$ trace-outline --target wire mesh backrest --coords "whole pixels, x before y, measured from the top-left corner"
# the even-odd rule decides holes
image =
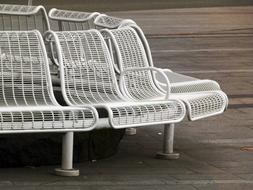
[[[56,33],[60,42],[60,51],[62,52],[65,81],[66,96],[71,104],[80,104],[108,102],[114,101],[119,99],[120,97],[116,79],[113,69],[112,62],[109,53],[109,51],[101,35],[98,31],[94,30],[85,31],[57,32]]]
[[[106,15],[100,15],[95,19],[94,23],[98,29],[105,28],[113,29],[118,28],[121,23],[123,19],[116,17],[114,17]]]
[[[149,67],[149,66],[145,50],[139,37],[135,30],[130,27],[124,27],[109,31],[112,36],[112,40],[114,43],[115,49],[117,52],[118,58],[117,62],[121,72],[127,69],[137,67],[141,67],[145,68]],[[135,71],[127,72],[124,78],[126,88],[129,94],[136,99],[140,99],[153,98],[161,94],[161,93],[154,83],[152,71],[148,70],[141,71]]]
[[[96,29],[104,29],[102,28],[114,29],[118,28],[123,25],[131,24],[135,24],[135,22],[133,20],[120,18],[119,17],[115,17],[103,14],[101,14],[95,18],[94,23],[96,27]]]
[[[1,4],[0,5],[0,30],[5,31],[15,31],[13,30],[19,31],[32,30],[36,29],[40,31],[42,34],[49,29],[48,19],[44,7],[40,6],[15,5]]]
[[[49,74],[46,55],[42,48],[43,48],[43,44],[42,40],[38,31],[31,31],[29,32],[0,32],[0,106],[23,105],[33,105],[52,104],[51,96],[50,91],[51,84],[48,77]]]
[[[54,9],[54,8],[49,11],[49,17],[53,27],[52,29],[55,31],[69,31],[86,30],[90,29],[95,28],[94,21],[95,17],[100,14],[96,12],[92,13],[88,12],[83,12],[66,10]]]

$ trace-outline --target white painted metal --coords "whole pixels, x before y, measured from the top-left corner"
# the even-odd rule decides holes
[[[55,169],[55,174],[62,176],[79,176],[79,170],[75,169],[73,169],[73,155],[74,137],[74,133],[72,132],[67,132],[67,133],[63,135],[62,144],[62,163],[61,168],[59,168]]]
[[[54,97],[49,69],[47,56],[43,40],[39,32],[37,31],[31,31],[29,32],[0,32],[0,100],[0,133],[13,133],[34,132],[40,132],[83,131],[91,130],[95,127],[94,125],[97,119],[97,114],[94,108],[85,108],[63,107],[59,106]]]
[[[31,6],[32,6],[33,2],[33,0],[28,0],[28,5]]]
[[[3,4],[0,4],[0,30],[5,31],[18,31],[39,30],[42,35],[46,31],[50,30],[50,26],[48,17],[45,8],[42,6],[32,6],[32,1],[28,1],[28,5]],[[54,80],[57,79],[57,62],[52,62],[51,59],[48,59],[49,64],[51,73]],[[52,56],[52,60],[56,60],[54,58],[54,53]]]
[[[106,28],[113,29],[120,27],[131,25],[136,25],[134,21],[130,19],[124,19],[116,17],[109,16],[105,14],[101,14],[97,12],[84,12],[68,10],[62,10],[54,8],[52,8],[49,12],[48,16],[54,27],[52,30],[57,31],[74,31],[83,30],[94,29],[94,28],[98,29],[102,29]],[[52,57],[56,65],[59,66],[58,62],[55,58],[53,53]],[[119,71],[116,65],[117,64],[114,64],[114,68],[117,73],[119,73]],[[109,39],[108,45],[109,49],[111,44]],[[111,55],[113,60],[113,52]],[[161,83],[162,86],[165,83]],[[112,49],[109,51],[112,52]]]
[[[167,89],[165,90],[161,87],[154,76],[154,72],[142,72],[140,75],[134,72],[125,72],[130,69],[137,70],[138,67],[146,69],[149,68],[153,68],[152,57],[147,42],[143,35],[140,39],[138,32],[133,27],[128,26],[113,30],[105,29],[101,31],[108,37],[109,35],[115,50],[115,54],[121,75],[124,75],[124,77],[121,76],[121,84],[123,86],[123,93],[130,98],[137,100],[143,100],[159,98],[160,94],[168,93]],[[223,113],[227,106],[228,102],[227,96],[220,89],[218,83],[208,80],[198,81],[193,80],[189,82],[171,83],[170,82],[171,89],[169,98],[179,99],[185,102],[188,110],[188,115],[190,120],[195,120]],[[162,71],[159,69],[159,75]],[[177,74],[178,79],[181,76]],[[166,82],[170,80],[168,77]]]
[[[134,20],[128,19],[124,19],[116,17],[105,15],[107,14],[101,14],[97,12],[86,12],[67,10],[62,10],[54,8],[49,11],[48,17],[52,20],[57,21],[58,21],[59,27],[59,31],[81,30],[94,29],[92,28],[100,29],[105,28],[114,29],[120,27],[122,27],[128,25],[135,24]]]
[[[100,14],[95,18],[94,23],[97,29],[104,29],[102,28],[114,29],[125,26],[133,24],[136,24],[133,20],[129,19],[125,19],[111,16],[104,14]]]
[[[169,160],[174,159],[178,159],[179,157],[179,153],[175,153],[174,150],[174,133],[175,125],[173,124],[169,124],[164,126],[164,134],[163,143],[163,147],[162,151],[157,153],[157,158],[161,159],[165,159]]]
[[[0,30],[7,31],[11,31],[15,30],[20,31],[34,30],[35,29],[39,30],[42,34],[46,31],[50,29],[49,21],[47,15],[45,8],[42,6],[21,5],[9,4],[0,4]]]
[[[73,169],[73,144],[74,136],[73,132],[69,132],[64,135],[63,134],[62,151],[63,155],[62,160],[62,169],[67,170]]]
[[[158,68],[150,67],[131,67],[133,68],[128,68],[121,72],[119,81],[120,87],[121,90],[123,94],[135,100],[145,99],[145,97],[155,99],[157,99],[157,96],[164,96],[165,99],[169,99],[170,93],[170,83],[168,79],[162,70]],[[152,80],[152,71],[154,71],[160,74],[164,79],[166,87],[165,86],[164,94],[159,92]],[[136,81],[137,80],[140,82],[136,83]]]
[[[173,153],[173,149],[174,135],[174,126],[175,128],[174,124],[170,124],[170,126],[165,126],[164,129],[164,140],[165,138],[163,145],[163,149],[164,153],[171,154],[169,153]]]
[[[185,93],[189,92],[210,91],[217,91],[221,90],[220,86],[219,85],[216,81],[210,80],[202,80],[184,75],[173,72],[171,70],[167,69],[163,69],[168,78],[171,83],[171,92],[174,93]],[[132,24],[128,26],[130,26],[135,29],[135,30],[138,34],[141,40],[143,45],[146,52],[147,57],[150,67],[154,67],[153,61],[149,45],[147,40],[143,32],[139,26]],[[157,82],[159,88],[160,86],[163,91],[163,86],[165,86],[163,80],[159,79],[159,76],[155,75],[154,77]]]
[[[84,12],[67,10],[62,10],[54,8],[49,11],[48,16],[52,21],[57,21],[58,23],[58,30],[61,31],[81,30],[85,30],[93,28],[95,28],[94,23],[93,24],[94,20],[99,14],[98,12],[91,12],[93,13],[88,12]]]
[[[22,31],[0,32],[0,134],[9,133],[21,133],[44,132],[67,132],[63,137],[62,168],[56,173],[62,175],[73,176],[80,173],[72,169],[73,144],[73,131],[89,131],[95,128],[98,119],[98,115],[95,108],[89,107],[84,108],[72,107],[63,107],[58,104],[54,97],[49,68],[47,54],[41,34],[37,31]]]
[[[148,125],[170,123],[175,123],[180,121],[183,119],[185,112],[184,104],[178,100],[168,100],[161,96],[157,101],[134,101],[127,98],[122,95],[119,89],[116,77],[114,72],[113,65],[108,48],[101,34],[96,30],[89,30],[87,31],[78,31],[50,32],[47,33],[46,38],[54,43],[57,51],[60,68],[61,85],[64,98],[67,104],[79,106],[88,105],[105,108],[108,112],[110,125],[114,128],[124,128]]]

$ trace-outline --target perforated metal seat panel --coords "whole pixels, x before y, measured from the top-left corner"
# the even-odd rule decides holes
[[[15,108],[17,107],[11,107],[3,110],[2,108],[0,111],[0,133],[17,133],[40,132],[53,132],[76,131],[87,131],[93,129],[95,123],[94,114],[91,110],[87,109],[75,108],[63,108],[56,106],[44,107],[40,106],[29,106],[26,108],[21,107]]]
[[[188,93],[192,92],[209,91],[216,91],[220,90],[220,86],[219,85],[216,81],[208,80],[202,80],[192,77],[177,73],[170,71],[169,71],[165,69],[166,70],[164,70],[167,77],[170,82],[171,86],[171,93]],[[166,85],[164,83],[164,79],[159,76],[161,75],[155,75],[155,79],[161,88],[165,89],[166,87]]]
[[[59,106],[55,99],[53,94],[48,62],[42,38],[38,31],[31,31],[27,32],[0,32],[0,133],[34,132],[71,131],[79,130],[80,131],[85,131],[93,129],[97,116],[95,110],[90,108],[85,108],[63,107]]]
[[[154,103],[147,102],[135,104],[131,105],[131,103],[127,103],[127,105],[125,105],[121,103],[121,105],[118,104],[114,106],[115,105],[110,105],[110,112],[112,112],[112,116],[110,119],[111,124],[116,128],[125,128],[129,126],[134,126],[134,127],[146,125],[164,124],[169,123],[176,123],[180,121],[184,116],[185,115],[185,111],[182,103],[179,102],[174,100],[170,100],[172,101],[165,101],[157,103],[153,102]]]
[[[124,88],[122,88],[125,94],[134,99],[139,100],[147,100],[148,98],[153,99],[155,94],[161,93],[161,90],[158,88],[150,88],[151,85],[156,84],[156,86],[159,86],[152,74],[153,71],[143,71],[142,74],[143,75],[137,74],[133,71],[128,69],[135,68],[149,68],[149,59],[145,51],[149,51],[147,44],[144,48],[143,43],[146,40],[141,40],[137,32],[133,28],[129,27],[121,27],[123,28],[112,30],[104,30],[107,36],[110,36],[116,51],[116,55],[118,58],[118,64],[120,69],[124,76],[122,81],[123,81]],[[178,83],[170,84],[171,89],[170,93],[170,97],[176,99],[180,99],[185,102],[188,110],[189,120],[195,120],[215,115],[222,113],[226,109],[228,102],[227,96],[220,90],[219,85],[215,82],[208,80],[192,80],[187,83]],[[148,89],[153,92],[153,93],[146,90]]]
[[[185,102],[187,108],[188,114],[189,119],[193,121],[196,120],[216,115],[223,113],[227,106],[227,97],[225,93],[221,91],[207,91],[205,92],[197,92],[189,93],[171,94],[171,98],[176,98],[180,99]]]
[[[96,30],[87,30],[89,31],[51,32],[55,39],[56,45],[62,57],[59,58],[60,62],[60,66],[62,77],[62,87],[65,95],[65,99],[68,104],[80,106],[85,105],[94,105],[106,108],[108,112],[111,126],[115,128],[122,128],[133,127],[163,123],[173,123],[181,121],[183,119],[185,112],[185,108],[182,102],[175,100],[161,101],[157,101],[135,102],[129,99],[123,97],[119,89],[117,82],[108,48],[101,34]]]
[[[195,80],[197,81],[179,82],[171,83],[171,93],[179,94],[184,93],[205,92],[206,91],[219,91],[220,89],[220,87],[218,83],[214,81],[208,80]]]

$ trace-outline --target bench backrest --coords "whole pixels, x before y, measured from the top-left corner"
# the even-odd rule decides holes
[[[93,12],[93,13],[89,12],[75,11],[67,10],[63,10],[52,8],[49,12],[48,17],[49,15],[50,20],[53,24],[52,25],[54,31],[73,31],[82,30],[95,29],[93,28],[100,29],[106,28],[111,29],[115,29],[122,26],[133,24],[135,24],[134,20],[129,19],[125,19],[117,17],[110,16],[105,14],[101,14],[97,12]]]
[[[100,14],[95,18],[94,23],[96,27],[96,29],[101,29],[105,28],[112,29],[116,29],[123,26],[130,24],[135,24],[135,22],[133,20],[129,19],[125,19],[117,17],[111,16],[104,14]]]
[[[16,31],[6,32],[2,31],[0,34],[0,106],[14,106],[41,105],[48,105],[55,104],[55,100],[53,96],[52,88],[49,69],[46,52],[42,37],[38,31],[34,31],[24,32]]]
[[[71,31],[82,30],[86,30],[90,29],[95,28],[94,21],[94,20],[99,13],[95,12],[91,13],[89,12],[85,12],[66,10],[62,10],[53,8],[53,9],[50,10],[48,16],[50,19],[51,24],[52,22],[52,29],[55,31]]]
[[[107,37],[111,38],[112,43],[115,50],[115,54],[117,60],[116,62],[121,73],[122,72],[127,69],[132,68],[149,68],[149,63],[147,55],[146,57],[146,52],[141,40],[138,35],[138,34],[132,27],[127,26],[118,29],[112,30],[104,30],[103,33],[105,33]],[[143,99],[154,98],[161,93],[160,89],[157,86],[154,80],[154,75],[153,71],[145,70],[146,71],[130,72],[126,73],[125,80],[125,85],[127,89],[129,95],[135,99]]]
[[[11,4],[0,4],[0,30],[5,31],[18,31],[35,30],[33,29],[39,30],[42,34],[46,31],[50,29],[49,23],[46,11],[44,7],[42,6],[17,5]]]
[[[55,38],[56,46],[58,50],[60,67],[61,69],[61,75],[64,76],[62,87],[67,102],[71,105],[90,104],[96,104],[116,101],[122,98],[118,87],[117,82],[108,48],[101,34],[96,30],[90,30],[86,31],[75,31],[51,32]]]

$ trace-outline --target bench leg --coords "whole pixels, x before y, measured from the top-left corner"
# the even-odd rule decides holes
[[[62,146],[62,163],[61,168],[59,168],[55,169],[55,174],[61,176],[68,176],[66,177],[75,176],[79,176],[79,170],[73,169],[73,158],[74,134],[73,132],[67,132],[67,133],[63,135]]]
[[[175,124],[166,124],[164,127],[164,135],[163,144],[163,148],[162,152],[158,152],[156,156],[159,159],[164,159],[169,160],[178,159],[179,157],[179,153],[175,153],[173,149],[174,141],[174,132]]]
[[[137,132],[136,128],[127,128],[125,132],[125,134],[129,136],[136,135],[137,133]]]
[[[31,6],[32,6],[33,2],[33,0],[28,0],[28,5]]]

